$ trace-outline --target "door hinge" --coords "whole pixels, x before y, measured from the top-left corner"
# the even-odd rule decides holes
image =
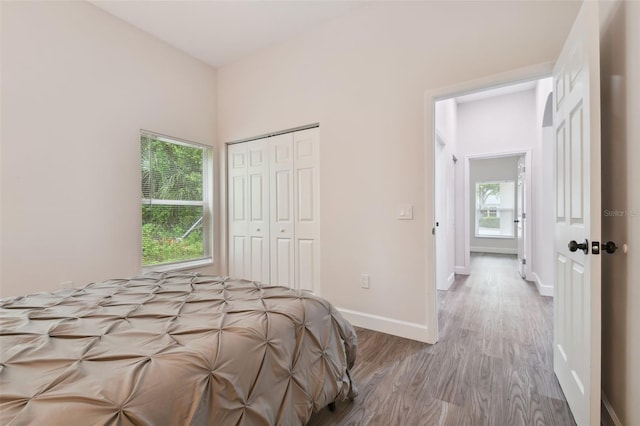
[[[523,212],[521,215],[522,219],[526,219],[526,213]]]
[[[432,235],[435,235],[435,228],[436,227],[432,228]]]
[[[522,259],[522,264],[525,265],[526,265],[527,261],[526,263],[526,259]]]

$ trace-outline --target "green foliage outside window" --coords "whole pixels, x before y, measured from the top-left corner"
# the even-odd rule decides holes
[[[202,148],[169,142],[144,134],[141,140],[142,204],[142,242],[143,266],[197,259],[204,257],[203,217],[204,213],[203,200],[205,152]]]
[[[488,208],[487,203],[489,197],[493,196],[498,199],[500,195],[500,183],[496,182],[485,182],[481,183],[477,183],[476,186],[477,206],[479,215],[478,222],[478,226],[484,228],[491,228],[495,229],[500,227],[500,219],[496,214],[495,208]]]
[[[152,206],[142,205],[142,212],[143,223],[142,230],[142,237],[143,265],[149,265],[176,262],[204,257],[203,244],[203,232],[201,224],[186,236],[181,238],[202,216],[202,208],[189,206],[192,211],[179,213],[175,207],[183,206]]]
[[[479,226],[485,228],[499,228],[500,226],[500,218],[498,217],[490,217],[486,216],[488,217],[480,217],[479,220]]]
[[[493,195],[498,197],[500,193],[500,183],[496,182],[494,183],[478,183],[477,186],[478,208],[482,209],[486,204],[488,198]]]

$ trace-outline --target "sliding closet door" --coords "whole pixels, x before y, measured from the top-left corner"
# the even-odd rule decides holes
[[[247,257],[248,245],[248,217],[247,198],[248,144],[228,145],[228,209],[229,231],[228,241],[229,243],[229,273],[230,277],[244,278],[248,276],[249,272],[247,268],[249,264]]]
[[[268,139],[262,139],[228,146],[228,159],[229,169],[228,173],[229,221],[229,275],[235,278],[242,278],[265,283],[269,282],[269,183]]]
[[[246,267],[249,273],[247,279],[267,284],[270,282],[270,276],[269,205],[269,142],[267,138],[248,142],[248,191],[247,195],[248,213],[248,249],[247,258],[249,263]]]
[[[319,196],[319,128],[314,128],[296,132],[236,144],[228,145],[229,275],[235,278],[243,278],[268,284],[285,286],[320,293]]]
[[[271,284],[295,288],[294,273],[294,215],[293,134],[287,133],[270,138],[270,180],[271,256]]]
[[[315,293],[319,293],[320,262],[319,233],[320,235],[319,211],[319,128],[314,128],[293,133],[294,159],[295,218],[295,280],[298,288],[311,291]]]

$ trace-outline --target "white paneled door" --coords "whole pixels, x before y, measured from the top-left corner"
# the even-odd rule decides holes
[[[268,141],[264,139],[260,139],[247,144],[247,156],[248,160],[247,173],[247,187],[248,231],[248,252],[246,256],[247,262],[246,270],[248,271],[247,279],[260,282],[268,282],[270,270],[269,243],[269,201],[268,197],[269,181],[269,174]]]
[[[295,264],[294,271],[295,281],[299,288],[319,294],[320,264],[320,249],[319,240],[320,236],[319,207],[320,202],[319,191],[319,133],[318,128],[315,128],[293,133],[294,165],[294,180],[295,204],[294,208],[295,226]]]
[[[578,426],[600,424],[601,348],[601,277],[599,246],[594,246],[601,236],[600,130],[599,43],[598,2],[584,2],[554,70],[554,121],[555,143],[556,213],[555,247],[556,281],[554,292],[554,369]]]
[[[303,130],[231,145],[228,148],[229,276],[243,278],[266,283],[319,292],[319,267],[320,257],[319,234],[319,133],[317,128]]]
[[[248,178],[247,173],[248,169],[247,150],[248,144],[237,144],[228,146],[227,160],[228,178],[228,239],[229,261],[228,267],[230,276],[245,278],[249,276],[247,253],[248,241],[248,221],[247,196]]]
[[[234,277],[238,277],[261,282],[269,282],[269,203],[268,196],[269,174],[268,145],[266,140],[256,140],[247,143],[231,145],[228,150],[228,187],[229,209],[229,274]]]
[[[290,287],[294,287],[294,274],[295,270],[294,261],[294,179],[293,133],[288,133],[270,138],[270,157],[271,219],[271,284]]]

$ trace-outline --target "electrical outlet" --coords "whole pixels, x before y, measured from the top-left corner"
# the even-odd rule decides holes
[[[361,274],[360,278],[360,282],[361,288],[369,289],[369,275],[367,274]]]

